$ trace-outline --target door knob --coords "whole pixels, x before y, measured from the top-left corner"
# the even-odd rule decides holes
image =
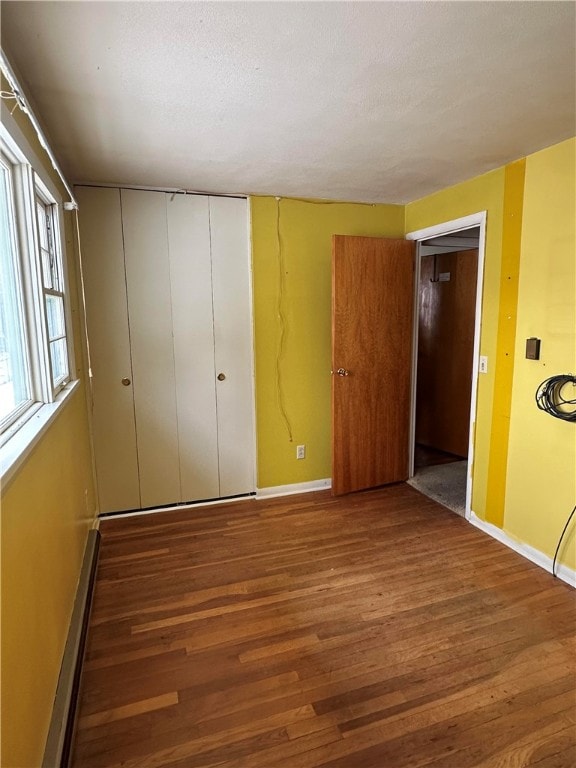
[[[336,372],[337,374],[338,375],[343,377],[348,376],[349,376],[349,371],[346,369],[342,368],[338,368]]]
[[[125,377],[121,379],[121,383],[125,386],[129,386],[131,383],[131,382],[130,378],[126,377]]]
[[[226,377],[224,373],[219,373],[217,377],[218,380],[220,381],[224,381]]]

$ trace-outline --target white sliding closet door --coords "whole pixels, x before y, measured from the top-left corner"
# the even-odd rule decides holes
[[[76,196],[80,207],[79,214],[86,309],[91,358],[92,380],[92,423],[100,508],[103,512],[141,507],[132,387],[121,384],[123,379],[131,381],[132,376],[124,262],[120,193],[119,189],[76,187]]]
[[[203,196],[171,195],[166,197],[170,262],[174,351],[175,355],[175,388],[178,418],[179,465],[181,481],[181,496],[183,500],[216,498],[222,495],[219,487],[216,394],[216,381],[214,371],[214,339],[209,214],[209,199]]]
[[[96,462],[101,512],[157,506],[250,493],[254,490],[254,460],[251,307],[247,207],[246,200],[145,191],[78,187],[87,305],[87,316],[94,380],[94,425]]]
[[[246,406],[252,399],[251,300],[251,286],[248,265],[248,240],[246,200],[210,196],[210,212],[214,306],[215,362],[216,374],[223,373],[226,378],[217,383],[218,437],[220,464],[220,490],[223,497],[245,492],[236,489],[254,487],[253,471],[254,458],[252,409]]]
[[[160,505],[171,499],[178,502],[181,498],[178,452],[178,424],[176,402],[174,347],[172,341],[172,304],[165,193],[134,190],[121,190],[121,197],[126,277],[133,377],[132,381],[136,424],[138,462],[140,481],[141,504],[143,508]]]

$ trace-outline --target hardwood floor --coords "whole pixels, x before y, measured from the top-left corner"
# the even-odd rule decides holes
[[[338,498],[322,492],[270,500],[249,501],[101,522],[102,544],[75,744],[73,766],[117,768],[402,768],[406,766],[509,768],[571,768],[576,765],[575,591],[405,484]]]

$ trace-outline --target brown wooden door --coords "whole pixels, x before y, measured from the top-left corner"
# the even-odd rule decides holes
[[[478,250],[467,250],[458,252],[424,256],[421,261],[416,412],[416,443],[467,458],[468,451],[474,340]]]
[[[335,495],[408,479],[408,463],[414,286],[414,244],[403,240],[334,235],[333,240],[332,282],[332,486]]]

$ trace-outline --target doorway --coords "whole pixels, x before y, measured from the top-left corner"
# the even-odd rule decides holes
[[[460,228],[459,223],[474,223],[467,220],[452,222],[408,235],[409,239],[417,239],[416,275],[414,323],[414,346],[410,468],[409,483],[426,495],[436,500],[463,517],[469,517],[471,507],[473,435],[477,382],[484,242],[484,216],[478,213],[478,223]]]

